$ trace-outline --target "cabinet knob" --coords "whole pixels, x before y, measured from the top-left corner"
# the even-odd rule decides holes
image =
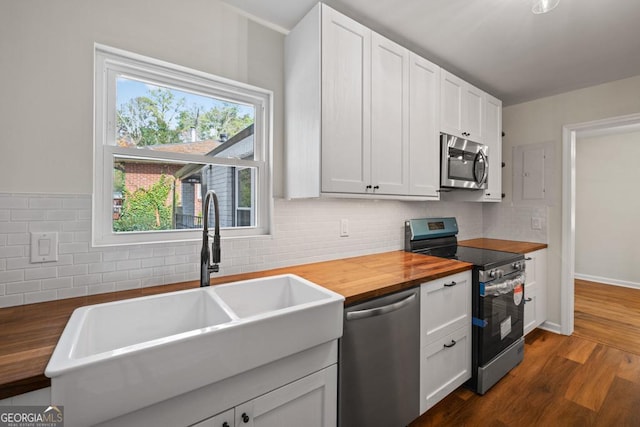
[[[248,423],[250,419],[248,415],[245,413],[244,412],[241,416],[242,419],[244,423]]]

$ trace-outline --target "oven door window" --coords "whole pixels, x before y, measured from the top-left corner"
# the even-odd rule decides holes
[[[479,306],[479,317],[485,321],[486,326],[479,328],[478,335],[478,362],[480,366],[484,365],[517,340],[523,336],[524,312],[524,285],[520,284],[515,290],[497,296],[491,295],[480,297]]]

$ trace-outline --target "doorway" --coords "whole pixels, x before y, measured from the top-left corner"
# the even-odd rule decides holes
[[[562,189],[563,193],[562,202],[562,250],[561,293],[561,332],[566,335],[573,334],[574,328],[575,288],[574,284],[575,274],[575,239],[576,197],[576,144],[579,138],[600,133],[629,130],[640,128],[640,113],[617,117],[563,126],[563,132]]]

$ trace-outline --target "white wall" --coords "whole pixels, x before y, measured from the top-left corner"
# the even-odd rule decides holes
[[[634,132],[586,138],[579,138],[576,142],[576,183],[575,270],[576,276],[605,283],[623,284],[640,287],[640,245],[640,227],[638,222],[640,218],[640,198],[638,194],[638,184],[640,180],[640,169],[637,164],[640,157],[640,132]]]
[[[197,279],[199,260],[198,242],[113,248],[91,248],[90,240],[92,173],[93,47],[96,42],[182,65],[272,90],[274,94],[274,194],[283,195],[283,35],[251,21],[215,0],[106,0],[0,1],[0,163],[0,307]],[[275,200],[273,237],[223,240],[221,275],[232,274],[403,248],[403,221],[408,218],[450,215],[458,217],[461,239],[482,236],[482,207],[475,203],[429,203],[359,200],[307,200],[293,201]],[[29,263],[29,233],[33,231],[58,231],[60,255],[58,262],[34,264]],[[350,221],[350,237],[339,238],[339,224],[342,217]]]
[[[282,167],[282,139],[283,35],[254,23],[215,0],[171,0],[139,1],[119,0],[97,1],[75,0],[32,0],[28,1],[4,1],[0,3],[0,56],[2,75],[0,82],[0,141],[2,148],[0,159],[0,192],[48,192],[78,194],[90,194],[92,185],[93,44],[97,42],[270,89],[275,92],[275,153],[276,167]],[[281,179],[276,184],[276,191],[281,194]]]
[[[553,166],[553,185],[556,190],[555,197],[548,206],[538,205],[530,208],[539,208],[540,212],[546,211],[547,242],[549,246],[548,251],[548,321],[560,325],[560,290],[562,261],[561,257],[562,207],[561,203],[562,193],[562,126],[640,112],[640,76],[630,78],[536,100],[503,108],[503,129],[506,135],[503,139],[503,158],[506,162],[506,166],[503,170],[503,192],[507,194],[502,204],[491,208],[492,219],[487,218],[487,223],[503,216],[509,216],[508,211],[519,208],[512,203],[512,166],[510,161],[513,147],[527,144],[553,142],[556,147]],[[484,237],[495,237],[492,232]]]

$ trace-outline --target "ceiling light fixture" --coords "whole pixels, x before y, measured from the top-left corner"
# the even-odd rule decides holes
[[[532,12],[535,14],[541,14],[546,13],[554,9],[558,5],[560,0],[533,0]]]

